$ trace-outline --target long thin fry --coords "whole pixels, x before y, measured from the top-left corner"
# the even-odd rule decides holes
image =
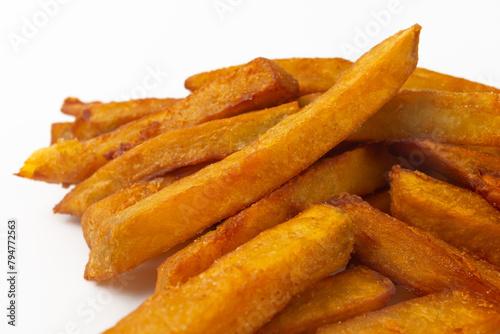
[[[418,171],[412,172],[395,166],[390,173],[391,187],[391,211],[393,216],[413,226],[427,230],[449,243],[472,253],[500,267],[500,214],[480,196],[470,191],[432,178]]]
[[[429,233],[412,227],[374,208],[355,195],[344,194],[333,198],[328,202],[347,212],[353,220],[355,239],[355,250],[356,256],[365,265],[397,282],[418,295],[423,295],[450,289],[462,289],[481,294],[489,299],[500,301],[500,273],[490,264],[476,260],[466,253],[448,244]]]
[[[400,303],[393,306],[359,316],[338,324],[333,324],[319,329],[317,333],[321,334],[336,333],[334,334],[353,333],[357,334],[364,333],[392,333],[422,334],[439,333],[497,333],[500,326],[500,307],[496,304],[489,302],[466,291],[445,291],[441,293],[432,294]]]
[[[76,119],[72,127],[72,131],[75,137],[79,140],[86,140],[111,131],[127,123],[161,111],[172,105],[180,100],[175,98],[146,98],[119,102],[112,102],[93,105],[86,107],[80,115]]]
[[[471,145],[500,146],[500,95],[493,93],[457,93],[430,91],[403,91],[398,94],[378,112],[360,127],[349,139],[355,141],[397,139],[420,138],[457,144]]]
[[[277,188],[306,168],[344,139],[389,100],[393,97],[416,66],[418,41],[420,26],[416,25],[382,42],[360,58],[329,91],[294,115],[283,120],[250,145],[219,162],[210,165],[194,175],[184,178],[102,222],[97,242],[90,253],[85,275],[87,279],[106,279],[133,268],[148,259],[167,250],[256,201]]]
[[[297,99],[298,93],[298,85],[295,79],[270,60],[262,58],[257,58],[226,77],[220,78],[162,111],[127,124],[113,131],[82,142],[71,140],[57,143],[49,147],[40,149],[32,154],[21,169],[18,175],[24,177],[54,183],[61,183],[72,184],[81,182],[106,163],[141,143],[165,132],[202,123],[211,120],[233,116],[241,113],[273,106]]]
[[[340,210],[322,205],[315,205],[288,222],[263,232],[249,242],[223,257],[208,270],[178,288],[151,297],[136,310],[121,321],[106,333],[212,333],[252,333],[268,321],[288,303],[291,298],[313,284],[346,265],[352,250],[352,232],[349,216]]]
[[[361,195],[370,193],[377,189],[386,185],[385,174],[397,161],[385,151],[384,147],[371,145],[353,150],[332,158],[322,159],[269,195],[221,223],[216,230],[208,232],[184,248],[167,258],[158,268],[158,277],[156,285],[156,292],[163,291],[183,283],[207,269],[217,259],[248,241],[264,230],[272,227],[289,219],[312,204],[324,202],[333,196],[345,192]]]
[[[139,201],[151,195],[182,178],[193,174],[208,165],[210,163],[205,163],[192,166],[184,167],[178,170],[154,178],[150,180],[145,180],[132,185],[91,205],[84,213],[81,219],[81,223],[84,237],[89,247],[91,247],[95,232],[99,223],[110,216],[123,210],[133,205]]]
[[[90,205],[139,181],[159,174],[163,174],[181,167],[212,161],[219,160],[243,148],[286,117],[299,111],[298,102],[293,102],[272,108],[228,118],[211,121],[190,127],[167,132],[139,145],[108,163],[84,181],[76,186],[53,210],[58,213],[68,213],[80,217]]]
[[[334,85],[344,71],[346,71],[353,63],[349,61],[341,58],[290,58],[288,59],[277,59],[274,61],[282,67],[299,81],[301,95],[324,92]],[[464,79],[421,68],[416,68],[403,87],[403,89],[414,90],[430,90],[462,92],[493,92],[500,93],[500,89]],[[219,77],[227,75],[238,68],[240,66],[230,66],[232,67],[223,68],[208,72],[199,73],[188,78],[185,82],[185,87],[191,91],[195,91]]]
[[[364,313],[380,309],[386,305],[395,293],[395,287],[389,279],[363,266],[357,266],[320,281],[292,299],[288,305],[267,324],[256,333],[261,334],[277,334],[281,333],[294,334],[300,334],[315,333],[317,328],[327,324],[339,322]]]

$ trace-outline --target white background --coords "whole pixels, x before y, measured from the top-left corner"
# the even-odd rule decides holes
[[[58,111],[66,96],[76,96],[84,101],[99,100],[103,101],[120,100],[129,96],[180,97],[187,95],[182,83],[186,77],[197,72],[245,62],[259,56],[273,58],[294,57],[345,57],[354,60],[371,46],[399,30],[416,23],[422,24],[419,66],[493,85],[500,86],[500,2],[494,1],[323,1],[205,0],[195,1],[167,0],[125,1],[72,0],[63,5],[51,0],[2,1],[0,5],[0,106],[1,110],[0,201],[0,333],[97,333],[111,326],[136,307],[153,292],[157,265],[162,259],[155,259],[125,277],[110,283],[86,282],[82,276],[89,251],[82,237],[78,219],[52,214],[52,208],[67,191],[59,186],[12,177],[32,151],[49,144],[50,123],[72,119]],[[6,326],[6,221],[13,217],[19,221],[18,264],[19,268],[18,295],[18,327]],[[154,81],[147,79],[151,70],[159,73]],[[43,3],[53,3],[46,9],[51,15],[44,14]],[[144,89],[143,80],[149,80],[149,89]],[[356,51],[347,52],[349,44]]]

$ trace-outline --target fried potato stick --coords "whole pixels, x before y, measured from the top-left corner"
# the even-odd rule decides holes
[[[469,149],[463,147],[436,142],[428,140],[409,139],[411,140],[397,141],[390,143],[391,150],[394,154],[403,156],[410,159],[410,163],[413,161],[416,168],[433,170],[445,175],[455,182],[461,185],[473,190],[482,196],[492,205],[500,210],[500,158],[489,154]]]
[[[294,100],[298,97],[298,85],[295,79],[270,60],[262,58],[257,58],[226,77],[221,77],[198,91],[179,101],[162,111],[129,123],[113,131],[82,142],[71,140],[57,143],[49,147],[40,149],[32,154],[21,169],[18,175],[24,177],[54,183],[76,184],[84,180],[105,164],[128,150],[141,143],[165,132],[202,123],[211,120],[233,116],[241,113],[273,106]]]
[[[500,272],[496,271],[497,268],[486,262],[477,261],[469,255],[425,231],[414,228],[374,208],[355,195],[344,194],[333,198],[328,202],[347,212],[352,217],[355,237],[355,250],[356,256],[363,264],[389,278],[394,282],[402,285],[417,295],[424,295],[449,289],[462,289],[481,294],[490,300],[500,301]]]
[[[299,81],[301,95],[320,92],[321,93],[327,90],[336,82],[343,72],[347,70],[353,63],[349,61],[341,58],[291,58],[287,59],[275,59],[276,62]],[[500,93],[500,89],[464,79],[421,68],[416,68],[403,87],[403,89],[414,90],[430,90],[462,92],[493,92]],[[219,77],[226,75],[237,69],[240,66],[233,66],[208,72],[199,73],[188,78],[185,82],[185,87],[190,90],[195,91],[203,86]]]
[[[352,250],[352,231],[349,216],[340,210],[322,205],[314,205],[290,221],[263,232],[249,242],[223,257],[205,272],[179,287],[160,294],[155,294],[133,312],[106,333],[220,333],[251,333],[266,323],[289,302],[292,297],[347,264]]]
[[[416,25],[385,40],[360,58],[329,91],[297,113],[283,120],[250,145],[222,160],[207,167],[193,175],[182,179],[117,214],[110,217],[100,224],[98,240],[90,253],[85,274],[86,279],[106,279],[133,268],[146,260],[167,250],[202,231],[206,228],[246,207],[282,185],[306,168],[344,139],[395,94],[416,66],[418,41],[420,26]]]
[[[64,100],[64,101],[60,109],[62,113],[73,116],[78,117],[84,112],[84,110],[89,108],[93,106],[99,105],[102,103],[98,101],[89,102],[85,103],[80,101],[78,98],[73,97],[69,97]]]
[[[393,216],[411,225],[428,231],[455,246],[465,250],[482,258],[497,266],[500,266],[500,213],[496,210],[485,200],[477,194],[468,190],[434,179],[418,171],[414,172],[395,166],[390,173],[391,192],[391,211]]]
[[[72,131],[75,137],[80,140],[86,140],[111,131],[127,123],[161,111],[172,105],[180,100],[175,98],[145,98],[119,102],[102,103],[84,108],[82,113],[77,117],[72,127]]]
[[[317,333],[321,334],[336,333],[334,334],[351,333],[361,334],[366,333],[405,333],[409,334],[458,333],[497,333],[500,326],[500,307],[496,304],[485,300],[471,293],[464,291],[454,290],[456,291],[446,291],[402,302],[398,304],[353,318],[338,324],[334,324],[320,328]]]
[[[315,333],[317,328],[332,323],[342,321],[367,312],[377,310],[385,306],[395,293],[395,286],[389,279],[363,266],[358,266],[326,278],[320,281],[292,299],[289,304],[268,323],[256,333],[261,334],[298,334]]]
[[[359,128],[349,139],[355,141],[379,141],[389,139],[401,139],[414,138],[431,139],[437,141],[457,144],[472,145],[500,146],[500,95],[493,93],[467,93],[424,91],[402,91]]]
[[[139,181],[186,166],[212,161],[219,160],[241,149],[256,139],[286,117],[299,111],[298,102],[292,102],[280,106],[255,112],[248,113],[229,118],[215,120],[190,127],[167,132],[139,145],[108,163],[97,171],[67,194],[61,202],[54,208],[54,212],[71,214],[80,217],[90,205]]]
[[[145,180],[132,185],[91,205],[84,213],[81,220],[83,234],[88,246],[91,247],[95,232],[99,223],[108,217],[129,207],[141,200],[151,195],[182,178],[191,175],[210,164],[211,163],[205,163],[192,166],[184,167],[177,170],[154,178],[150,180]]]
[[[333,196],[345,192],[355,193],[361,195],[371,193],[375,190],[386,185],[385,174],[397,161],[379,145],[371,145],[343,153],[337,157],[322,159],[275,191],[222,222],[215,230],[206,233],[185,247],[169,257],[158,267],[158,277],[156,285],[156,292],[163,291],[183,283],[207,269],[217,259],[248,241],[262,231],[279,224],[291,218],[312,204],[324,202]]]

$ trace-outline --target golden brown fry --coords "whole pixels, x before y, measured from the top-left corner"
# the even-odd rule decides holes
[[[365,265],[388,277],[394,282],[402,285],[418,295],[423,295],[448,289],[463,289],[480,294],[492,300],[500,301],[500,273],[496,272],[496,268],[486,262],[476,261],[469,255],[448,244],[429,233],[412,227],[374,208],[355,195],[344,194],[333,198],[328,202],[347,212],[352,217],[355,236],[355,250],[356,256]]]
[[[60,182],[70,184],[81,182],[110,160],[122,154],[137,145],[160,134],[176,129],[190,126],[211,120],[228,117],[249,111],[270,107],[294,100],[298,97],[298,85],[295,79],[270,60],[262,58],[257,58],[226,77],[220,78],[162,111],[129,123],[113,131],[83,142],[73,140],[57,143],[49,147],[34,152],[21,169],[18,175],[24,177],[54,183]]]
[[[355,141],[364,141],[371,140],[378,141],[389,139],[421,138],[457,144],[471,145],[500,146],[500,95],[492,93],[457,93],[430,91],[403,91],[398,94],[378,112],[360,127],[349,139]]]
[[[72,129],[73,123],[69,122],[62,122],[58,123],[52,123],[51,126],[51,145],[55,143],[60,139],[65,140],[69,140],[74,139],[73,132],[72,134]]]
[[[234,214],[277,188],[306,168],[344,139],[395,94],[415,67],[417,60],[417,51],[420,26],[416,25],[400,32],[378,45],[360,58],[329,91],[297,113],[283,120],[250,145],[220,161],[163,189],[159,192],[108,218],[101,224],[98,239],[90,253],[85,274],[86,279],[106,279],[133,268],[148,259],[163,252],[195,235],[218,221]]]
[[[281,312],[274,316],[272,320],[256,333],[263,334],[271,334],[285,333],[289,334],[308,333],[315,333],[317,328],[332,323],[345,320],[363,313],[380,309],[386,305],[395,293],[395,287],[389,279],[363,266],[358,266],[332,276],[325,278],[293,298]]]
[[[345,333],[354,333],[358,334],[365,333],[405,333],[412,334],[420,333],[424,334],[441,333],[467,333],[471,334],[482,333],[497,333],[500,326],[500,307],[469,292],[456,290],[457,291],[446,291],[402,302],[393,306],[359,316],[338,324],[334,324],[320,328],[317,333],[322,334],[334,333],[338,334]]]
[[[336,82],[343,72],[347,70],[352,64],[350,61],[340,58],[291,58],[287,59],[275,59],[276,62],[299,81],[301,95],[320,92],[321,93],[327,90]],[[455,92],[493,92],[500,93],[500,89],[464,79],[455,77],[421,68],[416,68],[403,87],[403,89],[416,90],[431,90]],[[225,76],[239,67],[237,65],[208,72],[199,73],[188,78],[185,82],[185,87],[191,91],[195,91],[210,82],[221,76]]]
[[[497,157],[500,157],[500,147],[486,146],[478,146],[472,145],[474,146],[467,146],[467,148],[475,150],[481,152],[487,153],[493,155]]]
[[[289,302],[292,297],[323,278],[346,265],[352,250],[352,231],[349,217],[343,211],[323,205],[314,205],[290,221],[263,232],[249,242],[223,257],[205,272],[179,287],[151,297],[136,310],[105,333],[195,333],[251,333],[266,323]]]
[[[322,93],[312,93],[310,94],[304,95],[302,96],[297,100],[301,108],[306,106],[306,105],[310,103],[320,96],[321,96]]]
[[[322,159],[269,195],[221,223],[216,230],[207,233],[166,259],[158,268],[158,277],[156,287],[157,292],[166,290],[183,283],[207,269],[217,259],[248,241],[264,230],[272,227],[289,219],[312,204],[323,202],[335,195],[346,192],[362,195],[372,192],[376,189],[386,185],[385,174],[397,161],[389,155],[383,147],[372,145],[350,151],[333,158]]]
[[[81,114],[77,117],[73,126],[72,131],[76,138],[80,140],[86,140],[111,131],[127,123],[161,111],[172,105],[180,100],[175,98],[165,98],[161,99],[155,98],[146,98],[120,102],[103,103],[86,107]]]
[[[384,190],[376,193],[365,196],[363,199],[375,208],[385,213],[390,214],[391,212],[391,197],[389,191],[390,190]],[[358,195],[360,194],[355,194]]]
[[[299,111],[298,102],[292,102],[280,106],[255,112],[248,113],[230,118],[220,119],[189,127],[167,132],[139,145],[105,165],[84,181],[78,185],[54,208],[54,212],[71,214],[79,217],[90,205],[139,181],[159,174],[163,174],[181,167],[222,159],[246,146],[286,117]]]
[[[483,197],[492,205],[500,210],[500,158],[489,154],[468,149],[463,147],[435,142],[428,140],[414,140],[399,141],[393,142],[390,145],[393,152],[408,158],[413,163],[414,167],[428,169],[439,172],[459,184],[475,191]],[[499,127],[496,131],[500,131]]]
[[[91,205],[84,213],[81,220],[83,234],[88,246],[91,247],[95,231],[99,223],[108,217],[124,209],[153,194],[178,180],[194,173],[207,166],[210,163],[205,163],[192,166],[184,167],[178,170],[156,177],[153,179],[136,183]]]
[[[411,225],[428,231],[453,245],[470,252],[488,261],[496,266],[500,266],[500,214],[480,196],[468,190],[432,178],[418,171],[412,172],[395,166],[390,173],[391,187],[391,211],[393,216]]]
[[[78,98],[73,97],[69,97],[64,100],[62,107],[61,105],[61,111],[62,113],[78,117],[87,109],[93,106],[96,106],[101,104],[101,102],[96,101],[85,103],[81,102]]]

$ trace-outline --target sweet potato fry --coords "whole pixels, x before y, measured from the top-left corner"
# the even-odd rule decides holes
[[[468,149],[463,147],[435,142],[430,140],[414,140],[397,141],[390,143],[391,151],[395,154],[410,158],[410,163],[413,159],[415,167],[421,169],[429,169],[445,175],[456,183],[466,187],[475,191],[483,197],[492,205],[500,210],[500,158],[489,154]]]
[[[98,239],[90,253],[85,274],[86,279],[106,279],[133,268],[144,261],[169,249],[219,221],[234,214],[277,188],[306,168],[344,139],[395,94],[416,66],[418,41],[420,26],[416,25],[382,42],[360,58],[329,91],[297,113],[283,120],[250,145],[222,160],[207,167],[195,174],[178,181],[153,195],[110,217],[100,224]]]
[[[500,307],[496,304],[485,300],[471,293],[464,291],[454,290],[456,291],[446,291],[402,302],[393,306],[359,316],[337,324],[328,325],[319,329],[317,333],[322,334],[334,333],[338,334],[345,333],[405,333],[409,334],[418,333],[497,333],[500,326]]]
[[[108,217],[133,205],[139,201],[153,194],[180,179],[194,173],[207,166],[210,163],[205,163],[192,166],[184,167],[177,170],[154,178],[150,180],[145,180],[132,185],[91,205],[84,213],[81,220],[83,234],[88,246],[91,247],[97,225]]]
[[[288,305],[267,324],[256,333],[261,334],[272,334],[285,333],[289,334],[308,333],[315,333],[317,328],[332,323],[345,320],[363,313],[380,309],[386,305],[395,293],[395,287],[389,279],[363,266],[359,266],[323,279],[292,299]]]
[[[301,95],[320,92],[321,93],[327,90],[336,82],[343,72],[347,70],[352,64],[350,61],[340,58],[291,58],[289,59],[277,59],[274,61],[298,80],[300,87]],[[403,89],[414,90],[433,90],[455,92],[493,92],[500,93],[500,89],[464,79],[444,74],[421,68],[416,68],[403,87]],[[195,91],[203,86],[219,77],[227,75],[238,68],[238,65],[207,72],[199,73],[188,78],[185,82],[185,87],[191,91]]]
[[[451,244],[478,256],[497,266],[500,266],[500,214],[480,196],[470,191],[432,178],[418,171],[414,172],[395,166],[390,173],[391,187],[391,211],[393,216],[411,225],[428,231]]]
[[[49,147],[34,152],[21,169],[18,175],[24,177],[54,183],[60,182],[70,184],[81,182],[110,160],[139,144],[158,135],[174,129],[186,127],[212,120],[232,116],[249,111],[270,107],[294,100],[298,97],[298,85],[295,79],[270,60],[262,58],[257,58],[226,77],[220,78],[162,111],[129,123],[113,131],[82,142],[74,140],[57,143]]]
[[[390,278],[393,282],[401,284],[418,296],[450,289],[462,289],[478,293],[492,300],[500,301],[500,273],[492,265],[485,262],[477,261],[469,255],[425,231],[414,228],[374,208],[355,195],[344,194],[333,198],[328,202],[347,212],[352,217],[355,236],[355,249],[356,257],[365,265]]]
[[[69,140],[74,139],[74,134],[73,136],[72,129],[73,123],[71,122],[61,122],[57,123],[52,123],[51,126],[51,145],[56,143],[59,139],[65,140]]]
[[[84,110],[89,108],[93,106],[99,105],[102,103],[98,101],[96,101],[85,103],[81,102],[78,98],[73,97],[69,97],[64,100],[62,107],[61,105],[61,112],[65,114],[73,116],[78,117],[84,112]]]
[[[111,131],[127,123],[161,111],[180,100],[175,98],[165,98],[161,99],[155,98],[146,98],[144,99],[137,99],[128,101],[104,103],[94,105],[84,108],[82,113],[77,117],[72,127],[72,131],[75,137],[80,140],[86,140]]]
[[[273,315],[283,309],[292,297],[347,264],[352,250],[352,232],[349,216],[340,210],[323,205],[314,205],[290,221],[263,232],[247,243],[222,258],[205,272],[179,287],[151,297],[136,310],[121,321],[106,333],[194,333],[251,333],[269,321]]]
[[[438,141],[458,144],[471,145],[500,146],[500,95],[492,93],[457,93],[430,91],[402,91],[378,112],[360,127],[349,139],[357,141],[416,138],[431,139]]]
[[[383,147],[372,145],[353,150],[332,158],[322,159],[275,191],[221,223],[216,230],[207,233],[166,259],[158,268],[158,275],[156,291],[163,291],[182,283],[206,270],[217,259],[248,241],[264,230],[286,221],[312,204],[323,202],[335,195],[346,192],[362,195],[372,192],[376,189],[386,185],[385,174],[397,161],[389,155]]]
[[[159,174],[163,174],[181,167],[212,161],[219,160],[241,149],[256,139],[286,117],[299,111],[298,102],[292,102],[280,106],[255,112],[248,113],[229,118],[215,120],[190,127],[167,132],[139,145],[108,163],[84,181],[76,186],[53,210],[58,213],[68,213],[79,217],[90,205],[139,181]]]

